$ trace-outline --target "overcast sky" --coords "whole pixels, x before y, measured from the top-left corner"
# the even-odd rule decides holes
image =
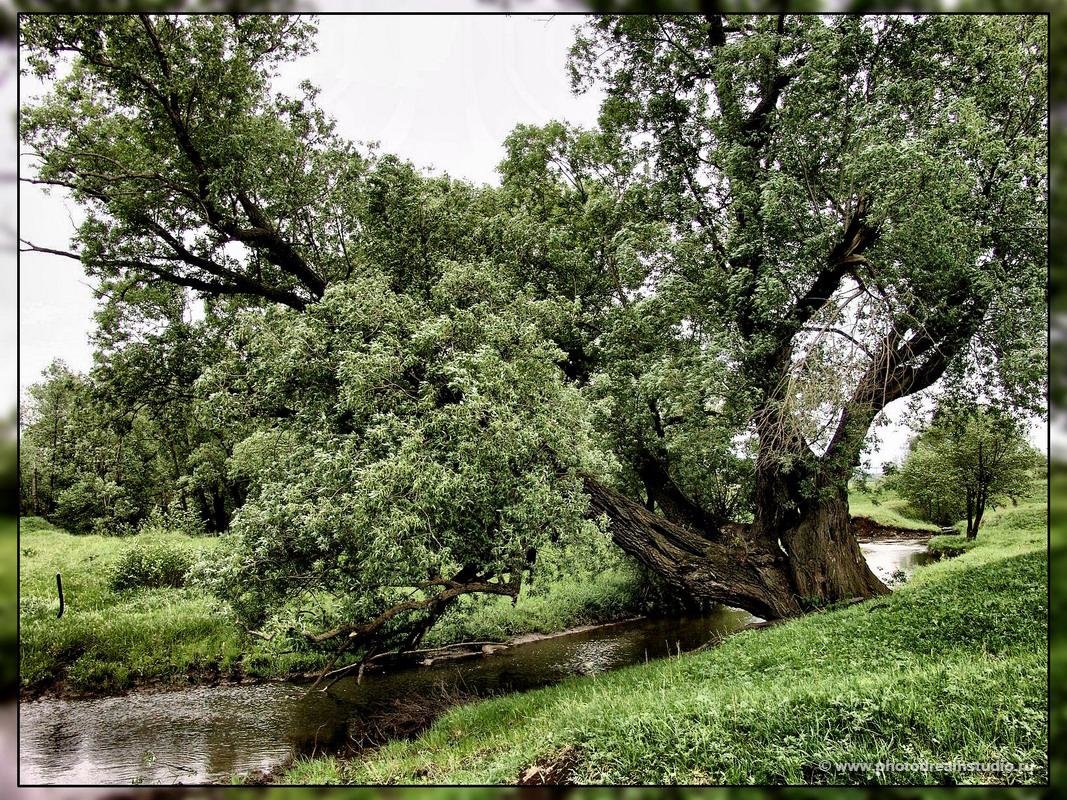
[[[338,133],[354,141],[379,141],[383,152],[395,153],[421,166],[477,182],[497,182],[496,165],[503,159],[503,140],[516,124],[563,119],[585,126],[595,123],[600,98],[592,93],[579,97],[571,94],[565,68],[566,53],[581,18],[574,16],[333,16],[320,18],[317,52],[284,67],[276,87],[293,93],[301,80],[309,79],[321,89],[320,103],[338,122]],[[93,359],[88,339],[96,299],[79,263],[51,255],[23,254],[21,264],[21,352],[20,395],[57,356],[79,371],[89,368]],[[80,214],[63,192],[25,184],[21,188],[21,237],[37,244],[65,249]],[[23,77],[23,101],[43,90],[42,84]],[[31,168],[32,160],[23,158],[23,170]]]
[[[582,17],[545,14],[534,16],[333,16],[320,18],[317,52],[285,67],[277,82],[280,89],[292,92],[300,81],[308,78],[321,89],[320,104],[338,122],[338,133],[356,141],[378,141],[383,152],[394,153],[428,169],[477,182],[497,183],[496,166],[503,157],[502,141],[516,124],[562,119],[580,125],[594,124],[600,100],[598,94],[572,95],[565,68],[566,53]],[[41,254],[23,254],[21,265],[21,345],[20,396],[54,358],[61,358],[76,370],[86,370],[93,361],[88,339],[96,300],[78,262]],[[79,216],[75,205],[54,189],[49,196],[37,186],[21,185],[21,236],[37,244],[66,249]],[[895,424],[881,431],[872,462],[875,466],[900,456],[908,432]],[[22,101],[43,90],[38,82],[22,79]],[[11,115],[5,115],[4,141],[12,148]],[[13,108],[13,80],[0,86]],[[4,378],[14,384],[14,364],[3,363]],[[12,288],[11,273],[4,262],[4,292]],[[1035,443],[1045,441],[1043,425],[1032,432]],[[3,325],[3,338],[13,338],[13,326]]]

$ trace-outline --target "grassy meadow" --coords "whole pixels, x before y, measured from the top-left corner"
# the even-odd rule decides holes
[[[222,674],[235,672],[242,656],[241,636],[225,606],[199,589],[168,587],[121,592],[111,590],[108,576],[123,552],[141,539],[68,534],[36,518],[24,519],[20,544],[21,578],[21,684],[32,692],[60,686],[73,692],[108,692],[121,690],[137,683],[202,674],[208,670]],[[209,553],[219,540],[175,535],[164,537],[168,543],[197,555]],[[55,573],[62,573],[66,607],[63,617],[57,620],[58,602]]]
[[[127,537],[69,534],[38,518],[23,518],[21,541],[21,686],[32,695],[51,691],[72,696],[115,693],[147,684],[177,685],[228,679],[271,679],[320,670],[328,657],[284,635],[267,642],[242,630],[228,605],[190,580],[189,585],[115,590],[109,576],[126,553],[135,548],[163,548],[184,552],[195,570],[225,544],[220,538],[151,533]],[[553,632],[575,626],[619,619],[639,613],[650,604],[637,571],[619,560],[594,579],[559,572],[545,583],[524,590],[517,604],[505,598],[470,599],[437,627],[427,643],[431,646],[471,640],[501,640],[520,634]],[[59,620],[55,575],[62,572],[66,609]],[[2,530],[14,549],[14,521]],[[9,576],[13,595],[14,569]]]

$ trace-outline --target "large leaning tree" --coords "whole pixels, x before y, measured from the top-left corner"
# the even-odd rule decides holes
[[[667,265],[649,275],[634,302],[671,305],[672,341],[688,338],[701,353],[696,370],[722,365],[718,389],[702,405],[692,402],[693,371],[672,382],[644,381],[652,444],[642,456],[643,481],[671,526],[594,491],[594,506],[622,516],[614,537],[624,548],[699,595],[739,604],[767,616],[793,615],[809,604],[885,592],[868,568],[849,529],[847,483],[872,425],[888,404],[942,383],[971,384],[1021,406],[1039,404],[1044,385],[1046,157],[1046,29],[1039,18],[909,17],[712,17],[603,17],[587,25],[573,51],[572,70],[578,88],[597,82],[608,92],[600,122],[647,172],[672,236]],[[689,436],[678,436],[677,467],[670,429],[696,425],[752,438],[756,449],[751,525],[712,525],[686,480]]]
[[[627,16],[593,18],[578,36],[569,64],[578,90],[595,83],[607,94],[597,130],[519,126],[507,140],[499,189],[423,177],[396,159],[369,154],[341,139],[307,87],[298,98],[275,94],[270,83],[281,63],[311,47],[312,26],[302,19],[241,17],[24,17],[20,33],[27,67],[52,82],[49,94],[23,107],[21,137],[36,163],[30,179],[69,191],[87,213],[72,249],[26,242],[24,248],[77,258],[116,295],[129,285],[173,283],[236,316],[229,353],[197,381],[205,412],[247,427],[231,466],[250,488],[233,524],[244,540],[238,570],[251,594],[285,596],[294,588],[324,587],[350,599],[347,622],[317,634],[323,639],[411,645],[458,595],[475,592],[514,595],[539,546],[581,526],[581,516],[602,522],[616,543],[689,597],[740,606],[768,619],[887,591],[867,567],[849,527],[847,483],[870,430],[887,404],[942,384],[973,386],[1023,408],[1044,392],[1046,152],[1046,44],[1043,20],[1026,17]]]

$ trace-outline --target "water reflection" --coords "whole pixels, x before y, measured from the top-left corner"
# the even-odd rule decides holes
[[[861,543],[861,550],[873,572],[884,582],[891,582],[902,573],[906,576],[919,566],[933,562],[934,558],[927,550],[925,540],[901,540],[899,541]]]
[[[289,684],[207,687],[79,701],[46,700],[23,704],[21,724],[21,779],[24,784],[191,783],[226,782],[232,774],[268,769],[295,754],[336,750],[348,743],[364,741],[379,718],[394,711],[397,702],[459,694],[468,699],[526,690],[551,684],[575,675],[590,675],[696,648],[748,625],[756,619],[742,610],[720,608],[702,617],[642,620],[519,645],[489,657],[443,663],[429,667],[341,681],[324,693]],[[889,580],[897,570],[909,572],[926,559],[921,541],[862,544],[866,559],[882,580]]]

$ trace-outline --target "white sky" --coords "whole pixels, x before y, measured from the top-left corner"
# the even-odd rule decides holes
[[[339,134],[354,141],[379,141],[382,152],[394,153],[421,166],[477,182],[497,182],[496,165],[503,159],[503,140],[516,124],[563,119],[582,126],[594,124],[601,99],[592,93],[579,97],[571,94],[564,62],[581,16],[482,16],[329,16],[320,18],[317,52],[283,68],[276,87],[293,93],[301,80],[309,79],[321,89],[320,105],[337,120]],[[93,363],[88,337],[96,304],[92,290],[77,261],[30,252],[21,258],[21,348],[20,395],[57,356],[79,371]],[[80,214],[63,192],[26,184],[21,187],[21,237],[37,244],[66,250]],[[43,90],[41,83],[23,77],[23,101]],[[32,160],[23,158],[23,170],[32,168]]]
[[[15,254],[15,233],[17,194],[17,185],[14,179],[16,171],[15,112],[16,105],[15,54],[13,46],[5,45],[0,48],[0,298],[4,298],[0,305],[0,415],[8,415],[15,404],[16,368],[16,324],[17,264]]]
[[[338,133],[354,141],[379,141],[382,152],[398,154],[420,166],[476,182],[497,182],[496,166],[503,157],[503,140],[516,124],[562,119],[581,126],[594,124],[600,101],[599,94],[572,95],[565,69],[565,56],[582,17],[544,14],[532,16],[329,16],[320,18],[317,52],[283,69],[277,87],[290,92],[305,78],[321,88],[320,105],[338,121]],[[89,368],[93,360],[88,338],[96,304],[90,284],[76,261],[40,254],[23,254],[21,262],[21,368],[18,385],[20,397],[53,359],[61,358],[77,371]],[[37,244],[67,249],[78,215],[76,207],[55,189],[49,196],[39,186],[21,185],[21,236]],[[872,463],[877,466],[900,455],[909,431],[895,424],[881,430]],[[14,297],[12,259],[8,247],[1,248],[4,296]],[[9,112],[0,120],[7,164],[13,163],[13,120]],[[0,333],[5,354],[13,352],[14,328],[5,308]],[[14,109],[14,81],[9,77],[0,86],[0,100],[6,109]],[[0,196],[4,219],[12,220],[13,194],[9,181]],[[14,386],[14,363],[0,362],[0,379]],[[42,91],[41,84],[23,77],[23,100]],[[1033,430],[1034,444],[1045,445],[1044,425]],[[562,2],[520,5],[524,8],[569,7]],[[364,8],[390,7],[383,3],[364,3]],[[483,9],[486,5],[472,1],[468,7]],[[24,171],[33,162],[23,159]],[[902,411],[890,408],[893,418]]]

